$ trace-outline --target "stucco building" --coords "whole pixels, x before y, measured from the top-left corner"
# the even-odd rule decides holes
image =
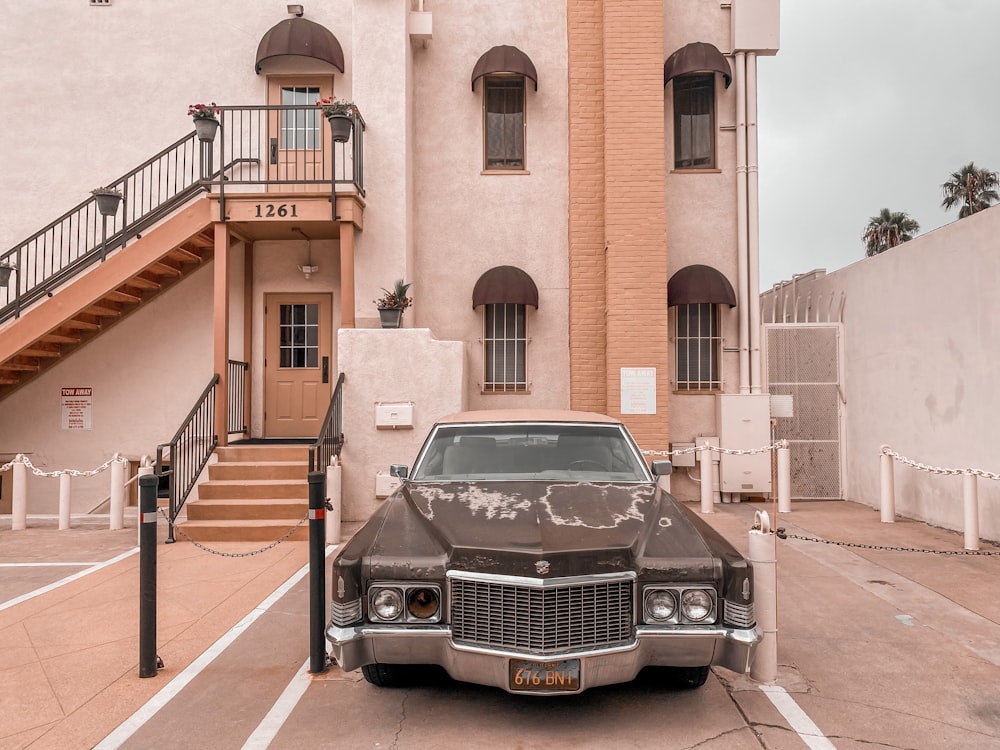
[[[91,468],[118,452],[135,460],[169,441],[216,374],[210,426],[190,441],[316,438],[340,375],[344,518],[363,519],[376,505],[376,479],[392,462],[410,462],[428,425],[444,414],[465,409],[576,408],[623,416],[644,449],[660,451],[706,438],[736,447],[757,447],[769,441],[767,399],[762,383],[757,303],[756,57],[778,51],[778,0],[666,0],[485,3],[465,0],[330,0],[321,3],[100,0],[12,5],[2,30],[0,92],[6,102],[34,102],[3,110],[13,137],[5,141],[0,263],[14,267],[0,300],[0,461],[23,453],[40,469]],[[733,460],[716,477],[727,496],[768,491],[769,471]],[[381,329],[375,300],[399,278],[411,284],[401,329]],[[351,100],[359,109],[346,142],[337,141],[315,102],[324,97]],[[219,110],[212,139],[192,133],[188,107],[198,102]],[[74,512],[95,507],[107,493],[104,482],[81,480],[74,489]],[[32,478],[32,512],[52,512],[58,490],[54,482]],[[684,499],[699,496],[690,466],[673,477],[673,490]],[[90,190],[114,188],[123,198],[104,216]]]

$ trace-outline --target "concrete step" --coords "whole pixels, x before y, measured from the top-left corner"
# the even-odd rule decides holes
[[[301,480],[308,477],[308,462],[289,461],[247,462],[232,462],[228,461],[209,465],[209,479],[214,481],[237,480],[251,481],[266,480]]]
[[[217,448],[216,453],[220,462],[270,462],[275,461],[282,462],[291,461],[308,462],[308,445],[300,444],[285,445],[279,444],[263,444],[259,445],[234,445]]]
[[[241,520],[284,519],[292,517],[302,518],[308,510],[308,500],[296,498],[272,498],[257,500],[234,499],[199,499],[185,504],[188,520],[226,520],[237,521]]]
[[[308,499],[308,481],[305,477],[297,480],[280,479],[255,481],[239,480],[209,480],[202,483],[198,486],[198,495],[200,499],[226,499],[263,500],[271,498],[289,498]]]
[[[237,521],[215,520],[188,520],[177,525],[176,541],[221,542],[258,542],[265,543],[274,542],[280,539],[294,527],[294,532],[289,536],[288,541],[308,541],[309,525],[307,521],[296,527],[299,522],[301,518],[241,520]]]

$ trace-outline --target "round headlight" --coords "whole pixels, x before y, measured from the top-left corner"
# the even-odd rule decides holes
[[[711,614],[713,605],[712,598],[708,592],[704,590],[688,590],[683,593],[681,605],[683,616],[690,621],[699,622],[707,618]]]
[[[669,619],[674,616],[676,609],[676,601],[673,595],[670,591],[657,589],[647,591],[645,595],[644,600],[644,607],[647,618],[658,621],[664,621]]]
[[[409,590],[407,594],[407,608],[409,613],[414,617],[421,619],[426,619],[434,617],[437,613],[440,605],[439,595],[437,589],[429,588],[414,588]]]
[[[402,596],[398,590],[390,588],[384,588],[378,590],[372,598],[372,607],[374,612],[379,619],[386,620],[393,620],[399,617],[402,612]]]

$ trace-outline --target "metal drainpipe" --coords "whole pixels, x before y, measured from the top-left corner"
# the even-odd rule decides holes
[[[761,317],[759,288],[760,284],[759,261],[759,196],[758,173],[757,104],[757,84],[756,53],[748,52],[746,56],[747,147],[748,157],[747,179],[748,183],[748,281],[749,285],[748,298],[751,302],[748,306],[749,322],[750,375],[751,393],[758,394],[762,392],[761,348]]]
[[[738,280],[739,352],[739,391],[741,395],[750,393],[749,330],[749,311],[748,292],[749,288],[747,207],[747,168],[745,52],[736,52],[735,57],[736,97],[737,105],[737,232]]]

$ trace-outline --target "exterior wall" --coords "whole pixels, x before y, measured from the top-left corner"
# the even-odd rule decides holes
[[[888,251],[829,274],[814,272],[778,286],[761,296],[765,323],[775,309],[789,321],[825,321],[829,310],[838,311],[842,299],[845,334],[846,460],[846,498],[876,507],[880,505],[879,465],[880,445],[887,444],[903,456],[929,466],[979,469],[992,472],[1000,471],[994,446],[1000,441],[1000,428],[995,417],[996,383],[1000,370],[995,344],[1000,336],[1000,301],[993,288],[1000,275],[1000,208],[993,208],[948,225]],[[896,512],[958,531],[963,528],[962,477],[926,473],[898,463],[895,468]],[[985,539],[1000,540],[1000,488],[995,481],[979,480],[980,532]]]

